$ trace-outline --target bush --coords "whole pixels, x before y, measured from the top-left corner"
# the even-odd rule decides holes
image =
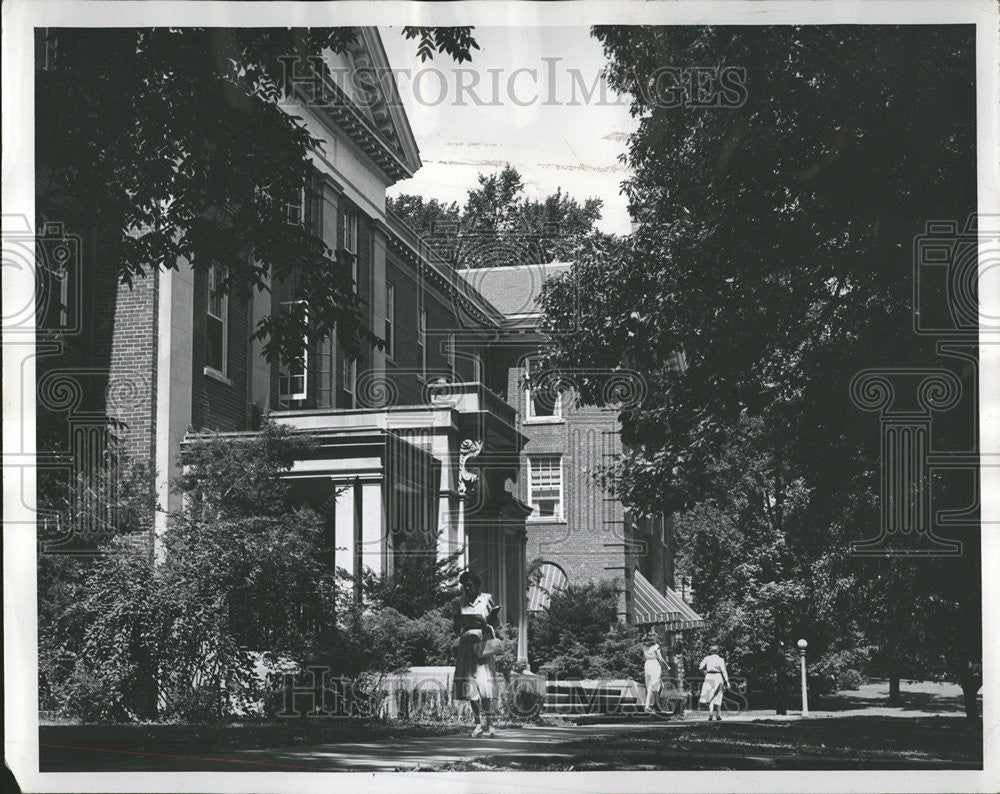
[[[618,594],[613,582],[605,581],[580,585],[571,585],[552,594],[549,608],[539,613],[533,613],[529,619],[529,645],[533,666],[551,677],[567,679],[605,678],[642,680],[641,632],[634,627],[621,623],[617,613]]]
[[[841,690],[855,690],[867,679],[863,672],[866,668],[870,657],[871,648],[863,647],[858,649],[832,652],[821,657],[817,662],[807,665],[807,673],[810,689],[818,695],[827,694]]]

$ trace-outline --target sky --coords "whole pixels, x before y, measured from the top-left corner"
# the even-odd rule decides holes
[[[472,62],[459,65],[444,54],[422,64],[417,56],[415,42],[404,38],[399,27],[381,27],[380,32],[424,165],[413,178],[394,184],[388,195],[410,193],[463,204],[468,190],[476,186],[478,173],[494,173],[510,162],[521,173],[527,197],[542,198],[559,189],[580,201],[595,196],[605,202],[599,227],[605,232],[628,233],[631,226],[620,185],[629,173],[617,158],[625,151],[627,135],[638,125],[629,114],[627,100],[611,91],[601,79],[605,61],[600,43],[589,35],[589,27],[476,27],[473,33],[481,49],[472,51]]]

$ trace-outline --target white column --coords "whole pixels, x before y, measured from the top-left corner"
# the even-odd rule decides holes
[[[518,659],[527,662],[528,654],[527,631],[528,624],[527,601],[526,560],[526,533],[518,533],[518,545],[519,592],[518,651],[517,649]]]
[[[193,297],[194,283],[193,270],[185,259],[180,259],[176,270],[162,270],[158,276],[157,334],[158,348],[155,408],[156,416],[155,456],[157,503],[159,508],[154,519],[154,560],[163,561],[162,537],[167,527],[167,511],[176,512],[182,508],[182,496],[170,491],[169,482],[181,473],[177,463],[183,438],[191,423],[192,409],[193,323]]]
[[[361,548],[362,566],[378,573],[385,572],[385,513],[383,499],[383,490],[381,482],[368,482],[362,484]]]
[[[351,484],[337,486],[339,490],[336,497],[335,510],[335,567],[343,568],[350,573],[354,573],[354,563],[356,548],[354,532],[354,490]]]
[[[438,518],[438,526],[440,531],[437,540],[437,555],[439,560],[448,556],[453,550],[452,544],[454,533],[453,523],[451,520],[450,508],[448,495],[444,494],[439,497]]]

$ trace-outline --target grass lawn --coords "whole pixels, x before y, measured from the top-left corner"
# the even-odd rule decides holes
[[[45,748],[97,747],[134,752],[151,752],[173,754],[202,754],[278,746],[310,745],[342,741],[373,740],[390,740],[410,737],[451,735],[467,730],[458,724],[432,724],[410,725],[378,723],[354,719],[294,719],[222,724],[85,724],[40,725],[39,738],[44,753]]]

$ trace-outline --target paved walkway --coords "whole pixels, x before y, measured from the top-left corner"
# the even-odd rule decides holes
[[[179,755],[84,747],[42,748],[46,771],[78,770],[219,771],[381,771],[418,770],[465,762],[474,763],[494,755],[529,766],[540,759],[550,764],[580,762],[595,738],[605,737],[612,745],[618,737],[641,731],[672,731],[707,722],[705,712],[691,712],[682,720],[640,716],[596,724],[498,729],[497,736],[471,738],[467,732],[445,735],[251,749],[233,752]],[[833,710],[812,711],[810,722],[869,717],[905,721],[915,718],[942,719],[960,729],[965,723],[964,714],[956,708],[955,688],[940,684],[904,685],[905,705],[896,709],[877,704],[884,694],[880,685],[868,685],[829,702]],[[691,750],[705,768],[801,768],[814,764],[830,763],[830,757],[734,755],[725,751]],[[721,727],[724,733],[726,723],[784,723],[804,720],[798,710],[779,717],[772,711],[752,711],[726,714]],[[692,762],[692,753],[668,751],[665,746],[658,758],[658,769]],[[914,759],[910,766],[920,767],[924,762]],[[855,768],[874,767],[858,763]]]
[[[670,731],[704,722],[704,717],[671,721],[647,720],[614,724],[549,727],[532,726],[497,730],[497,736],[471,738],[467,732],[449,736],[415,737],[394,740],[376,739],[356,742],[254,749],[201,756],[106,750],[95,748],[59,748],[53,752],[55,765],[47,765],[47,772],[62,769],[177,771],[354,771],[358,772],[420,770],[461,762],[477,762],[492,755],[526,764],[542,759],[551,764],[578,762],[582,754],[572,744],[596,737],[604,737],[613,742],[615,737],[634,732],[657,730]],[[698,752],[701,762],[715,761],[731,768],[798,767],[830,759],[775,755],[759,757],[721,752]],[[778,722],[802,720],[796,713],[779,718],[772,713],[758,712],[733,715],[723,722],[746,723],[758,721]],[[873,716],[867,709],[856,712],[816,712],[811,719]],[[689,754],[676,754],[680,763],[692,761]],[[663,764],[670,766],[669,754],[662,756]],[[902,719],[921,715],[908,712]]]

